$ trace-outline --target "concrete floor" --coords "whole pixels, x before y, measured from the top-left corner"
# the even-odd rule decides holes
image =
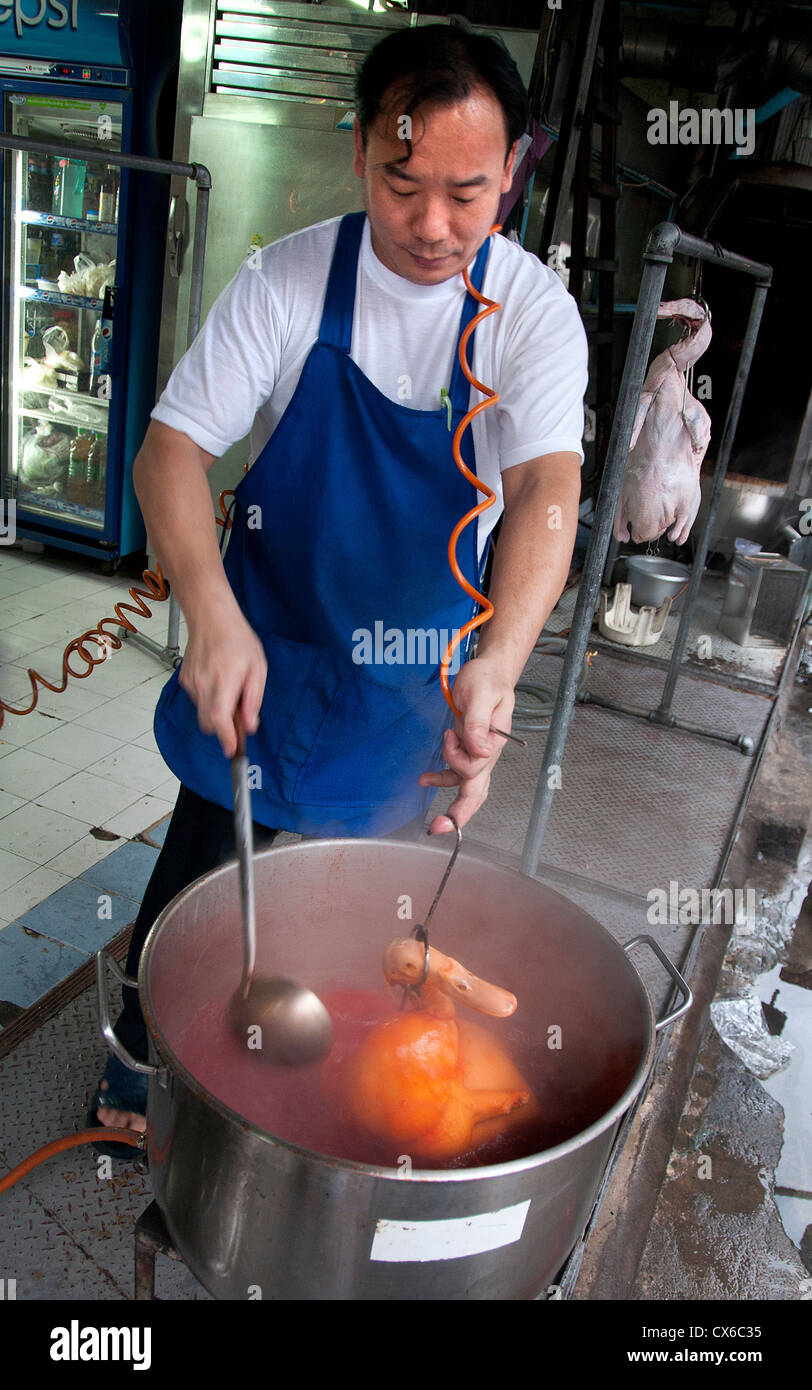
[[[812,1217],[812,998],[812,930],[809,903],[802,909],[812,873],[812,729],[808,667],[804,680],[789,686],[731,857],[728,878],[733,885],[754,887],[758,901],[756,931],[708,942],[705,961],[701,954],[695,972],[695,1059],[686,1036],[676,1037],[636,1120],[587,1247],[575,1293],[577,1299],[698,1300],[808,1300],[812,1290],[810,1232]],[[709,1004],[753,991],[767,1005],[777,986],[783,991],[776,1002],[789,1014],[782,1035],[796,1045],[787,1067],[761,1082],[725,1043],[709,1019]],[[676,1032],[690,1032],[690,1016]],[[685,1104],[673,1105],[682,1092]]]
[[[620,942],[651,929],[649,894],[673,881],[696,888],[710,883],[749,770],[749,762],[734,748],[614,715],[593,706],[577,708],[538,875],[600,920]],[[689,1260],[690,1234],[658,1265],[656,1235],[671,1230],[666,1203],[676,1201],[690,1229],[709,1226],[708,1182],[691,1194],[668,1186],[681,1175],[680,1156],[700,1131],[715,1173],[722,1210],[738,1201],[736,1230],[766,1231],[775,1209],[768,1191],[778,1156],[779,1110],[769,1098],[759,1102],[764,1120],[747,1151],[731,1153],[724,1136],[741,1130],[743,1121],[732,1100],[714,1094],[701,1110],[689,1099],[683,1129],[676,1131],[694,1065],[671,1065],[685,1034],[683,1023],[676,1025],[642,1110],[642,1122],[658,1141],[646,1149],[633,1134],[627,1154],[640,1158],[650,1197],[651,1247],[639,1248],[631,1265],[617,1248],[623,1232],[640,1212],[627,1202],[626,1227],[615,1196],[610,1191],[588,1245],[576,1297],[742,1297],[740,1292],[695,1295],[698,1262]],[[60,1155],[22,1181],[10,1195],[9,1222],[0,1235],[0,1259],[32,1297],[118,1299],[132,1297],[132,1226],[150,1197],[148,1178],[127,1167],[105,1178],[88,1149]],[[2,1162],[9,1167],[47,1138],[81,1127],[88,1092],[102,1068],[104,1051],[94,1028],[91,990],[84,990],[0,1062]],[[466,835],[467,844],[514,864],[520,852],[545,737],[535,733],[526,752],[509,746],[498,764],[489,801]],[[758,735],[771,706],[763,693],[738,691],[687,676],[678,685],[677,710],[696,722]],[[592,690],[646,709],[657,702],[663,674],[603,648],[589,675]],[[159,1297],[184,1300],[207,1296],[187,1270],[159,1258]],[[795,1297],[801,1258],[775,1231],[781,1297]],[[657,1012],[661,1011],[671,986],[655,957],[634,957]],[[738,1198],[729,1183],[734,1158],[748,1164],[755,1153],[763,1173],[761,1208],[749,1174]],[[671,958],[679,961],[693,929],[678,924],[655,931]],[[554,686],[560,666],[558,657],[533,657],[528,678]],[[727,1057],[716,1074],[726,1094],[732,1086],[757,1095]],[[702,1044],[698,1095],[707,1090],[715,1043],[711,1035]],[[740,1266],[735,1287],[762,1288],[751,1266]],[[614,1284],[593,1277],[602,1260],[614,1270]],[[664,1184],[663,1177],[672,1147],[674,1158]],[[32,1093],[44,1102],[32,1108]]]

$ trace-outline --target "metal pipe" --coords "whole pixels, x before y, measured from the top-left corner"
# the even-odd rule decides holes
[[[199,330],[200,325],[209,205],[211,182],[209,171],[203,166],[193,165],[194,176],[198,189],[195,214],[193,260],[191,276],[189,317],[187,331],[187,349],[191,344]],[[201,183],[198,178],[199,173],[205,175],[207,181]]]
[[[211,187],[211,177],[208,170],[203,165],[192,165],[140,156],[110,152],[100,147],[98,154],[104,163],[141,171],[183,176],[197,181],[204,180],[199,186]],[[67,158],[85,161],[96,151],[95,147],[41,141],[21,136],[12,136],[2,133],[0,137],[0,148],[19,151],[50,154],[57,153]]]
[[[672,258],[666,249],[657,249],[652,255],[646,254],[646,261],[601,483],[589,547],[587,552],[557,694],[524,847],[521,866],[524,873],[534,875],[554,792],[549,773],[559,767],[574,707],[580,671],[589,636],[629,448],[637,404],[646,369],[667,266]]]
[[[674,692],[689,633],[691,619],[698,599],[713,526],[720,501],[729,458],[752,361],[757,336],[769,283],[758,282],[754,289],[749,319],[739,359],[715,468],[707,515],[694,556],[692,571],[659,707],[651,716],[658,722],[669,722]]]
[[[597,500],[590,546],[587,553],[568,644],[522,856],[521,870],[529,875],[535,874],[577,693],[577,671],[586,648],[611,537],[611,531],[627,459],[634,418],[647,364],[666,272],[676,253],[753,276],[757,282],[748,330],[740,359],[720,452],[723,464],[730,450],[766,290],[771,282],[772,268],[686,233],[674,223],[662,222],[651,231],[643,258],[645,263],[600,491]],[[690,599],[698,590],[701,569],[696,560],[680,627],[684,648],[691,609]],[[662,723],[671,722],[667,710],[662,706]],[[702,539],[707,542],[708,524]]]
[[[581,17],[578,27],[572,62],[578,74],[574,83],[572,70],[569,74],[566,100],[561,125],[564,136],[557,148],[548,195],[540,246],[538,253],[541,260],[546,263],[551,244],[558,244],[570,194],[578,148],[580,131],[576,129],[576,123],[583,118],[592,77],[605,0],[594,0],[586,16]]]
[[[649,259],[655,256],[664,256],[670,261],[675,253],[709,262],[721,267],[754,276],[759,283],[768,287],[771,283],[772,269],[769,265],[757,262],[721,247],[718,243],[711,243],[685,232],[674,223],[662,222],[655,227],[651,233],[644,258]]]
[[[676,731],[709,738],[732,745],[747,755],[752,755],[755,745],[751,736],[743,734],[727,734],[671,716],[667,727]],[[594,705],[628,717],[656,722],[654,712],[646,711],[601,697],[587,691],[579,697],[581,703]]]

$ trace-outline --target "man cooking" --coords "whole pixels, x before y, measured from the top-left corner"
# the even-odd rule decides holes
[[[511,186],[517,146],[528,119],[527,96],[508,52],[492,39],[440,24],[392,33],[369,53],[357,77],[354,170],[362,182],[365,212],[307,227],[251,256],[217,300],[158,403],[134,469],[135,485],[153,546],[187,620],[188,640],[182,665],[163,690],[154,721],[157,742],[182,789],[134,930],[126,971],[135,977],[145,936],[162,908],[191,881],[235,855],[229,760],[237,749],[236,717],[246,728],[258,849],[282,828],[310,835],[390,834],[424,814],[437,787],[457,789],[448,811],[463,827],[483,803],[512,713],[515,685],[566,579],[577,522],[587,348],[577,308],[555,274],[513,242],[490,232],[501,197]],[[505,509],[488,592],[496,614],[481,631],[478,652],[455,676],[453,728],[438,677],[437,643],[406,665],[391,634],[457,632],[474,611],[447,564],[447,539],[458,520],[482,497],[459,472],[452,454],[453,432],[469,407],[484,398],[464,378],[457,358],[460,332],[480,308],[462,282],[466,266],[475,288],[502,307],[478,325],[467,351],[475,377],[499,393],[500,401],[477,415],[460,445],[467,464],[496,494],[496,504],[462,534],[457,549],[461,569],[477,588],[492,526]],[[146,1082],[111,1057],[87,1121],[145,1129]],[[224,562],[218,546],[206,473],[215,460],[250,431],[252,466],[238,487]],[[116,1035],[135,1057],[147,1057],[146,1033],[135,990],[126,989]],[[359,633],[374,631],[381,623],[390,649],[359,663]],[[430,823],[434,834],[453,828],[442,813]]]

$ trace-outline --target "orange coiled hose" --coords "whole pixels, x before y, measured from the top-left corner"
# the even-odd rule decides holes
[[[129,591],[137,606],[122,601],[114,606],[116,616],[101,620],[96,628],[88,630],[67,644],[63,652],[61,684],[54,685],[36,671],[29,667],[28,674],[32,689],[32,701],[26,708],[20,709],[0,699],[0,729],[7,713],[22,716],[34,711],[38,702],[38,684],[55,693],[64,693],[70,675],[78,679],[85,678],[114,651],[123,645],[117,634],[106,632],[106,624],[113,624],[130,632],[136,632],[137,628],[124,614],[124,610],[141,617],[151,618],[153,612],[142,600],[149,599],[152,603],[166,600],[169,596],[169,589],[159,563],[155,571],[145,570],[142,577],[148,588],[142,590],[133,585]],[[225,503],[226,498],[234,495],[231,489],[220,494],[219,503],[222,519],[215,517],[216,524],[229,530],[231,523]],[[75,653],[85,662],[86,669],[77,671],[69,663]],[[93,643],[102,655],[95,655],[84,646],[88,642]]]
[[[477,380],[470,369],[466,354],[467,343],[478,324],[488,316],[501,308],[501,304],[487,298],[473,286],[466,267],[463,271],[463,278],[467,289],[477,301],[486,306],[470,322],[462,333],[459,346],[460,365],[468,381],[487,397],[469,410],[456,429],[452,445],[454,459],[460,471],[478,490],[485,493],[486,497],[459,520],[451,534],[448,546],[449,563],[455,578],[460,585],[480,607],[481,611],[473,616],[452,638],[441,661],[440,676],[444,696],[454,714],[461,717],[461,712],[454,702],[449,681],[449,667],[454,651],[471,631],[489,621],[495,609],[486,596],[475,589],[463,573],[457,560],[456,550],[459,537],[468,524],[495,503],[495,493],[472,473],[462,459],[459,446],[463,432],[480,412],[496,404],[500,398],[497,392]],[[501,230],[501,224],[494,224],[489,231],[489,236]]]
[[[131,1145],[137,1148],[144,1148],[146,1137],[144,1133],[122,1128],[100,1126],[52,1141],[30,1155],[0,1179],[0,1194],[9,1189],[37,1166],[59,1152],[88,1143],[114,1141]]]
[[[123,614],[125,610],[138,616],[150,618],[153,612],[142,600],[147,599],[154,603],[168,598],[169,590],[159,564],[155,571],[145,570],[142,577],[148,588],[131,587],[129,593],[137,606],[123,601],[114,605],[115,616],[101,620],[95,628],[88,630],[70,641],[63,652],[61,684],[52,683],[30,667],[28,673],[32,689],[32,701],[26,708],[21,709],[0,700],[0,729],[7,713],[23,716],[32,713],[38,702],[38,684],[55,693],[64,693],[70,675],[78,679],[86,678],[96,666],[106,660],[112,650],[118,650],[123,642],[117,635],[106,630],[107,623],[134,633],[137,627]],[[69,664],[75,653],[85,662],[86,669],[77,671]],[[86,643],[92,644],[102,654],[96,655],[86,647]]]

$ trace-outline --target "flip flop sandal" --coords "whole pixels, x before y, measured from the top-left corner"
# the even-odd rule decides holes
[[[86,1115],[85,1128],[98,1128],[101,1124],[96,1112],[100,1106],[145,1115],[148,1085],[148,1078],[132,1071],[111,1054],[108,1058],[104,1073],[90,1102]],[[130,1145],[112,1140],[108,1142],[101,1140],[93,1143],[93,1148],[97,1154],[131,1162],[136,1158],[145,1158],[144,1152]],[[107,1090],[101,1090],[102,1081],[107,1082]]]

